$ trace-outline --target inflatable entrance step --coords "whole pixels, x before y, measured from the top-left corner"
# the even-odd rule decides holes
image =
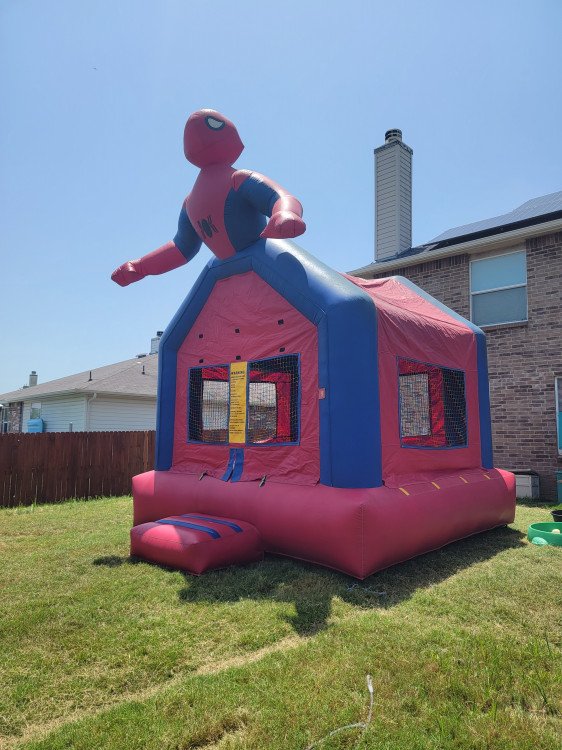
[[[131,555],[164,565],[185,570],[198,576],[208,570],[225,567],[234,564],[248,563],[260,560],[263,556],[263,547],[261,537],[257,529],[251,524],[235,519],[197,514],[185,514],[168,517],[138,525],[131,529]]]

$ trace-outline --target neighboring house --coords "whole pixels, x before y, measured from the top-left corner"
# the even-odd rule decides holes
[[[136,430],[155,430],[158,354],[151,354],[51,381],[43,384],[27,386],[16,391],[0,395],[2,407],[1,432],[27,432],[30,418],[42,417],[45,432]]]
[[[542,498],[556,498],[556,470],[562,470],[562,191],[531,200],[507,214],[448,230],[424,245],[412,248],[403,241],[411,214],[411,149],[402,144],[400,131],[388,131],[396,135],[375,151],[377,187],[377,217],[382,216],[390,229],[386,234],[378,232],[375,262],[349,273],[365,278],[378,278],[395,275],[405,276],[460,314],[481,327],[487,333],[495,465],[511,470],[536,471],[540,476]]]

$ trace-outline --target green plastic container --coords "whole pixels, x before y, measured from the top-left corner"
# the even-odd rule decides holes
[[[545,543],[554,546],[562,546],[562,523],[546,522],[544,523],[536,523],[529,526],[528,531],[528,538],[532,543],[536,537],[536,539],[542,539],[544,542],[534,542],[536,544],[540,544]],[[556,528],[561,533],[552,533]]]

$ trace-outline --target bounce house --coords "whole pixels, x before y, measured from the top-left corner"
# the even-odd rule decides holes
[[[290,241],[305,230],[300,202],[266,177],[231,167],[243,148],[233,123],[215,110],[202,110],[189,117],[184,136],[185,156],[202,170],[183,206],[176,238],[152,254],[120,266],[112,277],[123,286],[148,274],[162,273],[188,261],[205,241],[214,254],[166,330],[160,344],[156,469],[133,478],[134,526],[131,532],[131,554],[198,574],[210,568],[260,559],[265,551],[325,565],[358,578],[475,533],[509,523],[514,519],[515,487],[513,474],[493,467],[486,347],[484,332],[400,276],[368,281],[337,273]]]

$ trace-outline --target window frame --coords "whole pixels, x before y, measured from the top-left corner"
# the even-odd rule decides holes
[[[0,407],[0,434],[8,434],[10,425],[9,410],[9,405],[3,404]]]
[[[187,417],[186,421],[187,437],[187,442],[192,444],[201,445],[229,446],[228,435],[228,427],[230,419],[230,363],[222,363],[224,364],[202,365],[198,365],[188,368],[187,391]],[[228,381],[216,381],[219,382],[227,382],[229,387],[229,394],[227,404],[226,430],[227,436],[227,440],[223,441],[214,441],[198,440],[190,436],[189,412],[191,407],[190,402],[191,374],[194,370],[221,368],[228,368]],[[201,421],[203,417],[203,395],[202,393],[201,410]]]
[[[38,419],[42,418],[42,402],[36,402],[31,402],[30,405],[29,419]],[[38,415],[37,416],[33,416],[34,411],[38,411]]]
[[[296,367],[298,380],[296,398],[297,420],[296,441],[264,443],[248,442],[249,410],[250,403],[249,398],[250,376],[247,377],[246,410],[246,439],[244,447],[266,448],[288,446],[296,446],[300,445],[301,431],[301,390],[302,386],[301,379],[301,360],[300,353],[284,353],[258,359],[247,360],[248,366],[252,363],[263,362],[286,357],[296,357],[297,362]]]
[[[467,384],[466,371],[458,367],[451,367],[433,362],[431,363],[407,356],[396,355],[396,365],[398,405],[397,423],[398,437],[400,448],[418,450],[434,450],[438,451],[449,450],[462,450],[470,447],[469,422],[469,408],[467,396]],[[444,445],[440,446],[422,445],[418,445],[403,443],[402,426],[402,401],[400,393],[400,377],[408,373],[400,373],[400,360],[412,362],[430,368],[438,368],[442,370],[449,370],[462,373],[463,380],[465,425],[466,439],[464,443],[459,445]],[[433,426],[431,418],[431,398],[428,400],[430,412],[429,416],[430,430],[432,430]],[[428,433],[431,437],[432,432]],[[443,406],[445,409],[445,402]]]
[[[217,368],[228,368],[228,380],[223,382],[227,382],[229,386],[229,395],[227,405],[227,426],[230,421],[231,399],[230,381],[231,373],[231,365],[238,363],[233,362],[218,364],[198,364],[188,368],[187,387],[187,417],[186,421],[187,443],[197,445],[229,447],[233,445],[244,448],[266,448],[294,446],[300,445],[301,435],[301,395],[302,391],[301,374],[301,353],[283,353],[257,359],[246,359],[247,368],[246,387],[246,415],[245,438],[244,444],[232,443],[228,440],[224,441],[208,441],[195,439],[190,436],[189,412],[190,408],[190,388],[192,371]],[[296,394],[297,423],[296,430],[296,439],[292,441],[262,443],[248,442],[249,412],[250,403],[249,392],[251,382],[249,372],[249,364],[285,358],[285,357],[296,358],[297,385]]]
[[[527,264],[527,251],[524,249],[520,249],[483,256],[485,257],[471,258],[469,264],[469,284],[470,306],[470,320],[478,326],[482,328],[496,326],[511,325],[528,322],[528,296],[527,289],[528,285]],[[474,320],[473,299],[475,296],[525,287],[525,318],[516,320],[505,321],[479,324]],[[523,254],[525,259],[525,283],[508,285],[477,291],[472,291],[472,270],[473,264],[484,261],[515,254]]]

